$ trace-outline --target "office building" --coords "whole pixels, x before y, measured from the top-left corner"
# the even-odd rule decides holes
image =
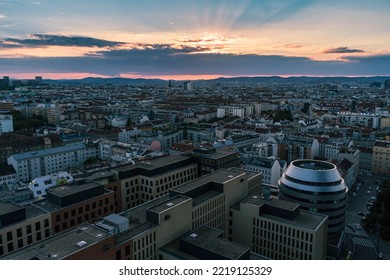
[[[236,167],[240,165],[240,157],[238,152],[233,150],[233,151],[219,149],[207,147],[200,147],[193,150],[192,157],[198,163],[199,167],[199,172],[201,176],[208,173],[213,172],[219,169],[224,168]]]
[[[7,260],[11,259],[14,260],[109,260],[115,258],[115,240],[113,235],[106,231],[92,224],[84,223],[79,226],[55,235],[9,254],[2,257],[0,259]]]
[[[348,188],[345,183],[339,172],[334,164],[325,161],[311,160],[297,160],[292,162],[279,180],[279,197],[282,199],[292,201],[300,204],[301,209],[309,211],[321,213],[327,215],[329,218],[328,237],[338,236],[344,231],[347,206]]]
[[[50,214],[42,210],[30,205],[22,206],[12,202],[6,202],[0,201],[0,257],[7,254],[48,237],[52,235]]]
[[[168,194],[170,189],[195,179],[198,177],[198,166],[191,157],[184,156],[164,156],[153,160],[140,162],[136,164],[130,164],[115,168],[111,170],[114,174],[114,178],[121,183],[119,189],[120,195],[117,196],[121,198],[120,204],[122,207],[117,210],[120,212],[133,207],[137,206],[146,202],[162,196]]]
[[[270,197],[266,199],[262,198],[262,193],[250,196],[229,209],[229,239],[235,242],[249,247],[253,252],[271,259],[284,260],[322,260],[326,258],[326,246],[328,222],[328,216],[300,209],[299,203],[292,202]]]

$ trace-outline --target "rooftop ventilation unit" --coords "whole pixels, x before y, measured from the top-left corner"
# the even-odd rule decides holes
[[[191,238],[196,238],[199,236],[195,233],[193,233],[189,235]]]
[[[170,202],[170,203],[165,204],[167,205],[165,206],[170,207],[174,206],[174,204]]]
[[[83,241],[81,241],[75,244],[80,248],[81,248],[87,245],[87,242],[82,240]]]

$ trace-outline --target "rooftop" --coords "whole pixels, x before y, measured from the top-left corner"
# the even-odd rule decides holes
[[[26,160],[32,158],[42,157],[60,153],[64,153],[82,149],[86,148],[86,145],[82,143],[77,143],[79,144],[75,144],[66,146],[62,146],[53,148],[37,150],[29,152],[22,153],[10,155],[16,160]]]
[[[103,230],[91,224],[82,224],[76,228],[66,231],[48,238],[29,246],[23,248],[2,257],[0,259],[25,260],[30,260],[34,259],[45,260],[63,259],[70,255],[82,250],[86,247],[97,243],[111,235]]]
[[[223,169],[219,169],[219,170],[196,179],[196,180],[187,183],[179,186],[175,188],[174,189],[175,192],[184,194],[184,193],[188,192],[208,183],[214,182],[216,183],[223,184],[238,177],[243,177],[245,174],[245,172],[233,170]]]
[[[65,185],[54,187],[51,188],[46,191],[49,192],[50,192],[59,197],[64,197],[69,195],[74,194],[90,189],[96,188],[96,187],[101,185],[101,184],[93,182],[89,182],[91,183],[87,183],[80,185]]]
[[[301,209],[292,219],[283,218],[282,216],[274,214],[270,211],[266,211],[261,214],[262,217],[268,217],[274,220],[280,221],[284,223],[296,226],[304,227],[311,230],[315,230],[323,223],[327,220],[327,216],[322,214],[306,211]],[[266,200],[262,198],[261,194],[252,196],[243,201],[242,203],[246,203],[257,207],[261,207],[265,205],[269,205],[275,208],[284,210],[289,211],[295,211],[301,206],[297,203],[278,199],[274,198],[269,200]]]
[[[171,254],[175,255],[176,258],[183,259],[209,259],[211,255],[217,256],[218,259],[228,259],[233,260],[242,259],[243,256],[249,253],[249,248],[244,246],[222,238],[222,231],[216,229],[203,226],[192,232],[187,233],[181,237],[168,244],[161,249],[162,250]],[[188,247],[181,248],[180,243],[185,243],[191,245]],[[201,250],[189,250],[193,247],[199,248]]]

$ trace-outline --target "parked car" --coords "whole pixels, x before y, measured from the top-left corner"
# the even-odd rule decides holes
[[[363,228],[359,225],[361,224],[355,224],[355,228],[358,230],[361,230]]]

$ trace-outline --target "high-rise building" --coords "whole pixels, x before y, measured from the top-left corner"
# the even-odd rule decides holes
[[[390,89],[390,79],[388,79],[384,81],[384,88],[386,89]]]
[[[8,76],[4,76],[3,79],[0,79],[0,90],[5,90],[9,88],[10,84],[9,78]]]
[[[184,91],[192,91],[193,89],[192,82],[190,81],[185,81],[184,84]]]
[[[301,209],[314,212],[323,213],[329,217],[328,237],[338,236],[344,231],[347,206],[348,188],[345,183],[339,172],[334,164],[325,161],[311,160],[296,160],[292,162],[279,180],[279,198],[299,203],[301,205]]]

